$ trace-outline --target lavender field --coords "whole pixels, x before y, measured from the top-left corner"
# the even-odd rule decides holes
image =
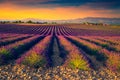
[[[53,77],[56,80],[105,80],[103,79],[110,80],[119,80],[120,78],[120,30],[120,26],[92,26],[87,26],[79,24],[58,24],[36,25],[31,25],[5,24],[0,24],[0,79],[3,80],[8,80],[12,79],[17,80],[21,79],[38,80],[52,80]],[[15,74],[13,76],[9,75],[11,74]]]

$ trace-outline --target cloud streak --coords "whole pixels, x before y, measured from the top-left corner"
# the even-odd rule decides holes
[[[0,0],[0,3],[10,3],[23,6],[32,6],[36,7],[34,6],[39,7],[46,7],[44,6],[53,7],[60,7],[73,6],[77,6],[75,7],[79,6],[86,5],[86,4],[90,6],[90,7],[101,8],[111,9],[116,8],[120,8],[120,1],[118,0]]]

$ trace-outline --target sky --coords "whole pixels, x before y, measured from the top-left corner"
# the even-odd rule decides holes
[[[32,18],[46,20],[62,20],[73,19],[89,17],[97,17],[114,18],[120,18],[120,0],[0,0],[0,19],[15,20],[20,20],[28,18]]]

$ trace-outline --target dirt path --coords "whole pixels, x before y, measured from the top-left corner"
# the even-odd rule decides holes
[[[55,66],[53,67],[58,66],[62,65],[63,60],[60,56],[60,52],[58,46],[58,44],[56,38],[54,38],[53,49],[53,55],[51,56],[52,62],[52,66]]]

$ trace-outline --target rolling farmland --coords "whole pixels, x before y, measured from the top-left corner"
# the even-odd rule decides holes
[[[68,24],[44,25],[24,25],[4,24],[0,24],[0,67],[1,65],[4,70],[3,66],[4,66],[12,64],[17,65],[21,65],[25,67],[27,66],[33,68],[53,68],[59,69],[64,71],[64,70],[61,66],[68,68],[69,73],[71,70],[84,70],[86,71],[107,69],[108,70],[112,72],[110,73],[119,73],[120,71],[120,28],[112,30],[110,29],[105,29],[105,30],[102,28],[98,30],[97,28],[95,29],[84,28],[80,27],[81,28],[77,28],[73,27],[79,25]],[[113,74],[112,78],[108,76],[107,76],[109,80],[116,79]],[[89,79],[87,78],[80,78],[83,79]],[[120,76],[117,76],[119,80]],[[108,73],[107,71],[106,74]]]

